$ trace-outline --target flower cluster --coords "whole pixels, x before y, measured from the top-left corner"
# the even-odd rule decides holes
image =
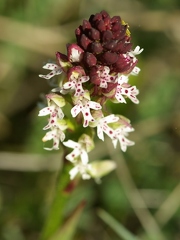
[[[129,82],[129,76],[138,74],[140,70],[136,65],[138,61],[136,55],[140,54],[143,50],[138,45],[133,51],[129,27],[119,16],[110,17],[107,12],[104,11],[90,16],[89,20],[85,20],[75,31],[77,42],[67,45],[67,55],[57,52],[56,57],[57,63],[48,63],[43,68],[51,71],[46,75],[38,75],[43,78],[49,79],[57,75],[61,75],[61,79],[57,88],[51,90],[53,92],[47,95],[48,106],[39,111],[39,116],[49,115],[49,121],[44,130],[49,129],[42,141],[54,140],[52,148],[45,148],[49,150],[53,149],[58,150],[60,142],[66,147],[74,149],[66,157],[74,166],[70,172],[70,178],[73,179],[79,172],[83,179],[88,179],[91,177],[98,178],[108,172],[115,168],[115,164],[109,161],[99,162],[89,162],[88,154],[94,147],[92,130],[96,129],[98,138],[104,141],[104,135],[107,135],[112,141],[113,146],[116,148],[118,141],[123,152],[126,152],[127,146],[131,146],[135,143],[127,139],[128,133],[134,130],[131,125],[129,120],[120,115],[108,114],[105,110],[106,101],[111,101],[114,103],[126,103],[128,98],[135,104],[139,103],[137,96],[139,92],[136,86],[131,86]],[[66,135],[76,131],[76,127],[81,130],[76,132],[77,141],[71,140],[65,141]],[[84,128],[83,135],[82,128]],[[102,172],[102,165],[104,170]],[[77,135],[81,132],[81,135]]]

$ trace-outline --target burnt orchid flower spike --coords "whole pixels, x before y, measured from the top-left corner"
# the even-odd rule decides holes
[[[44,116],[48,115],[48,124],[42,129],[47,131],[43,138],[43,142],[52,141],[52,147],[45,147],[46,150],[58,150],[63,144],[66,149],[71,149],[65,158],[72,164],[72,168],[69,173],[71,180],[80,175],[84,179],[94,178],[97,180],[116,168],[116,164],[110,160],[91,162],[88,155],[95,146],[93,139],[95,133],[100,140],[105,141],[105,136],[110,138],[115,149],[119,143],[121,150],[125,152],[129,146],[135,143],[127,138],[130,132],[134,130],[131,125],[129,120],[121,115],[111,113],[107,112],[106,103],[108,101],[117,104],[127,104],[129,100],[136,104],[140,103],[137,97],[139,91],[136,86],[130,84],[129,79],[131,75],[137,76],[141,69],[136,66],[138,61],[136,55],[140,54],[143,50],[138,45],[133,51],[129,27],[119,16],[112,17],[105,11],[91,15],[88,20],[83,20],[82,24],[75,29],[76,42],[66,45],[67,49],[67,55],[56,51],[56,58],[57,64],[51,63],[47,63],[42,67],[46,70],[51,70],[47,75],[38,75],[43,78],[48,79],[61,75],[56,89],[52,89],[51,93],[46,95],[47,102],[47,106],[39,111],[39,116]]]

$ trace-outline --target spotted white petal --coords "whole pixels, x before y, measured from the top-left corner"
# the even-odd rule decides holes
[[[122,103],[126,103],[126,101],[124,97],[122,96],[121,91],[122,88],[119,84],[116,89],[116,92],[115,97],[118,102]]]
[[[63,89],[74,89],[75,87],[75,81],[70,81],[66,82],[63,86]]]
[[[102,118],[98,121],[97,128],[97,135],[103,142],[104,140],[104,133],[106,134],[112,139],[114,138],[115,134],[114,130],[109,126],[108,127],[108,123],[113,123],[118,121],[119,117],[117,117],[113,114],[110,115]]]
[[[93,122],[94,120],[94,119],[91,114],[90,109],[86,107],[85,106],[82,110],[82,112],[84,120],[83,127],[87,127],[89,124],[89,122]]]
[[[59,66],[56,64],[50,63],[48,63],[44,65],[43,68],[43,69],[52,70],[59,69]]]
[[[55,64],[51,64],[49,63],[43,66],[44,70],[45,69],[53,70],[51,72],[46,75],[39,74],[41,75],[38,76],[46,79],[49,79],[55,76],[56,75],[58,75],[62,73],[62,69],[57,65]]]
[[[99,138],[99,140],[100,138],[103,142],[104,140],[103,127],[103,125],[102,127],[99,123],[97,126],[97,135]]]
[[[117,80],[118,84],[120,84],[120,85],[124,83],[127,83],[128,81],[129,80],[127,75],[119,74]]]
[[[53,106],[48,106],[50,107],[46,107],[40,110],[38,116],[45,116],[52,113],[53,112],[55,107]]]
[[[71,113],[73,117],[75,117],[80,113],[82,108],[82,104],[78,104],[76,105],[71,109]]]
[[[65,145],[65,146],[71,148],[80,147],[80,144],[72,140],[68,140],[68,141],[62,143]]]
[[[40,74],[39,77],[43,78],[48,80],[49,79],[53,77],[62,73],[63,72],[59,69],[60,70],[54,70],[49,73],[50,74],[44,75]]]
[[[134,142],[129,140],[125,137],[120,135],[118,138],[120,145],[122,151],[125,152],[126,152],[127,148],[127,146],[133,146],[135,143]],[[114,139],[113,141],[115,141]],[[117,146],[117,143],[116,144]]]
[[[135,87],[137,86],[131,86],[133,87],[126,88],[122,87],[121,90],[121,94],[127,96],[130,100],[136,104],[140,103],[138,102],[140,101],[136,98],[136,94],[137,95],[139,94],[139,90]]]
[[[111,114],[103,118],[103,121],[107,123],[111,123],[116,122],[118,121],[119,117],[118,117],[113,114]]]
[[[50,141],[48,140],[53,140],[53,147],[51,148],[43,148],[47,150],[51,150],[55,149],[53,150],[58,150],[59,148],[60,134],[57,129],[54,129],[54,130],[47,132],[45,136],[44,136],[42,140],[44,141],[42,142]]]
[[[102,108],[100,104],[96,102],[92,101],[88,101],[87,106],[88,104],[90,108],[96,110],[98,110]]]
[[[139,74],[140,70],[140,68],[135,66],[131,72],[130,74],[135,76]]]
[[[80,151],[79,148],[75,148],[71,153],[66,156],[66,159],[72,162],[74,162],[79,155],[80,155]]]

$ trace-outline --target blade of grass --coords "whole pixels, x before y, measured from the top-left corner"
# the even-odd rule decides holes
[[[119,222],[118,222],[110,215],[105,211],[101,209],[97,209],[99,210],[97,212],[99,217],[109,226],[116,232],[118,236],[122,238],[124,240],[141,240],[135,236],[131,233]]]
[[[118,152],[110,147],[111,145],[107,140],[106,144],[108,149],[109,155],[111,159],[116,161],[117,165],[117,175],[123,187],[127,197],[132,206],[135,213],[141,223],[141,224],[145,231],[147,238],[153,240],[155,239],[160,240],[166,240],[166,238],[161,229],[156,221],[156,220],[150,212],[147,207],[146,204],[141,196],[139,191],[136,186],[133,180],[130,172],[123,156],[120,152],[121,151]]]
[[[159,223],[163,226],[167,223],[176,212],[178,209],[180,205],[180,185],[179,183],[171,193],[160,207],[155,214],[155,216]]]
[[[76,228],[78,223],[78,221],[83,210],[85,205],[85,202],[81,202],[74,212],[68,220],[56,234],[48,240],[72,240],[75,233]]]

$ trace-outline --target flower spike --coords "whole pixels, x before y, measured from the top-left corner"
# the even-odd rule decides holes
[[[80,176],[84,179],[95,178],[98,183],[100,177],[115,169],[116,165],[113,161],[108,160],[91,162],[88,155],[90,151],[94,148],[94,143],[93,138],[96,134],[100,140],[105,141],[107,136],[111,139],[112,145],[116,148],[119,142],[121,150],[125,152],[128,146],[134,145],[134,142],[128,139],[129,132],[134,131],[129,120],[120,115],[116,115],[107,109],[105,104],[109,101],[120,105],[129,102],[128,98],[135,104],[140,103],[137,97],[139,91],[135,84],[131,85],[129,81],[131,75],[137,76],[141,70],[137,65],[138,61],[137,57],[144,50],[140,46],[132,47],[131,35],[128,24],[118,16],[111,17],[105,10],[92,15],[88,19],[83,20],[82,24],[76,28],[75,32],[76,42],[66,45],[67,49],[67,54],[56,51],[56,63],[46,63],[43,68],[51,71],[46,75],[38,75],[46,79],[61,75],[57,86],[46,97],[48,105],[39,111],[39,116],[49,116],[47,124],[42,130],[48,130],[43,138],[43,142],[51,140],[53,144],[52,148],[44,148],[48,150],[58,150],[60,145],[68,149],[73,149],[66,155],[66,159],[72,164],[72,168],[69,173],[71,181],[76,177]]]

